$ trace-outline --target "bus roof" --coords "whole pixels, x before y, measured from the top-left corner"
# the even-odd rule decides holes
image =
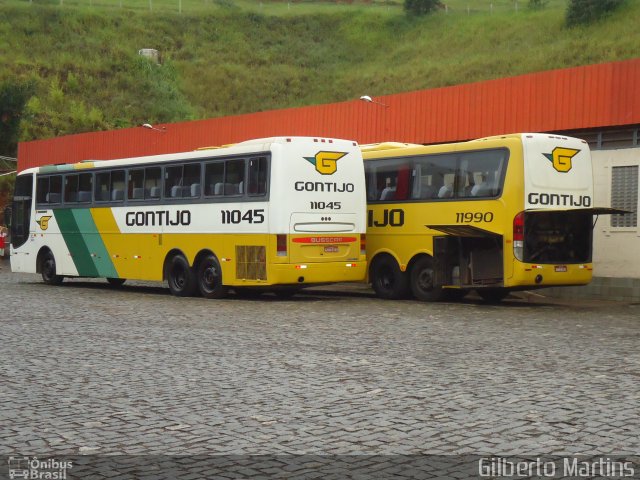
[[[106,167],[125,166],[135,164],[178,161],[188,158],[195,159],[237,154],[239,155],[269,150],[271,144],[288,144],[303,141],[324,144],[331,144],[335,142],[346,142],[357,148],[357,141],[329,138],[293,136],[281,137],[270,137],[250,140],[218,147],[211,146],[199,148],[189,151],[156,155],[124,158],[103,160],[84,160],[76,163],[44,165],[23,170],[18,174],[39,173],[53,173],[56,169],[61,172]]]
[[[376,143],[370,144],[360,145],[361,152],[368,152],[386,150],[403,148],[412,147],[419,147],[423,145],[418,144],[395,142],[382,142],[380,143]]]

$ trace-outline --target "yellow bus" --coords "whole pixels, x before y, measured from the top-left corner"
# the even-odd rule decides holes
[[[365,163],[368,202],[367,237],[368,278],[378,296],[393,299],[410,295],[424,301],[460,298],[473,289],[486,301],[499,301],[511,291],[544,287],[588,284],[592,277],[592,230],[594,214],[615,212],[610,209],[593,207],[593,183],[590,151],[586,141],[564,136],[541,134],[512,134],[459,143],[424,146],[398,143],[385,143],[361,146]]]
[[[11,266],[13,271],[40,273],[45,283],[58,285],[66,277],[101,277],[118,286],[128,279],[159,281],[166,280],[172,293],[181,297],[198,293],[208,298],[221,298],[232,288],[239,294],[258,294],[262,287],[278,286],[277,293],[288,295],[305,286],[331,282],[362,281],[366,274],[365,242],[366,202],[362,156],[356,142],[336,139],[297,137],[278,137],[248,141],[227,147],[156,156],[39,167],[26,170],[17,175],[11,222]]]

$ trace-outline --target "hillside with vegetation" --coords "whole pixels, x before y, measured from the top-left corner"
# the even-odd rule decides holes
[[[630,0],[608,17],[588,26],[569,28],[565,25],[566,0],[550,0],[537,9],[529,8],[526,0],[450,0],[442,10],[420,17],[409,17],[395,1],[362,3],[268,2],[233,0],[0,0],[0,85],[9,83],[24,95],[24,108],[21,114],[20,139],[24,141],[86,131],[204,118],[354,99],[365,93],[373,96],[470,82],[558,68],[626,59],[638,56],[640,41],[640,1]],[[159,66],[137,54],[140,48],[157,48],[162,56]]]

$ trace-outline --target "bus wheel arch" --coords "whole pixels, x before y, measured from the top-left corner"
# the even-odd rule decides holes
[[[174,249],[167,254],[163,267],[163,277],[167,282],[170,290],[173,295],[183,297],[193,295],[197,288],[196,280],[194,272],[185,255],[180,250]]]
[[[42,247],[38,253],[36,261],[36,273],[40,273],[45,284],[52,285],[59,285],[64,281],[64,276],[57,274],[57,267],[55,257],[52,251],[47,247]]]
[[[199,252],[194,262],[194,266],[197,288],[204,297],[210,299],[218,299],[226,297],[228,291],[228,287],[223,282],[222,268],[217,256],[212,252],[208,250],[204,250]]]
[[[434,286],[436,273],[433,257],[427,254],[419,254],[411,259],[408,270],[409,274],[411,291],[417,300],[428,302],[440,301],[445,299],[446,293],[442,286]]]
[[[377,296],[386,299],[398,299],[406,297],[408,293],[408,281],[406,273],[401,271],[400,267],[396,259],[390,253],[380,253],[375,256],[370,263],[369,272],[370,282]]]

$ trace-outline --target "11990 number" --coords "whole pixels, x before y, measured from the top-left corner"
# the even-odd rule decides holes
[[[494,218],[493,212],[457,212],[456,215],[456,223],[471,223],[492,222]]]

